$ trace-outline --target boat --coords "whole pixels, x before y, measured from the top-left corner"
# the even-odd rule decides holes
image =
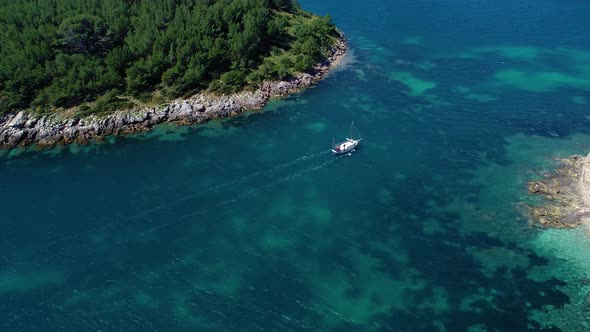
[[[351,125],[348,136],[345,141],[335,144],[333,142],[332,148],[332,152],[337,155],[348,153],[352,152],[358,145],[362,139],[355,126],[353,121]]]

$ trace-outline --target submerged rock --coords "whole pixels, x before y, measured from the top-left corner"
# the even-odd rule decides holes
[[[546,174],[542,180],[532,181],[528,183],[528,191],[532,194],[542,196],[542,204],[538,205],[526,205],[529,214],[534,223],[539,226],[555,228],[573,228],[589,220],[590,220],[590,154],[586,157],[575,155],[568,158],[559,159],[559,165],[557,169],[550,173]]]

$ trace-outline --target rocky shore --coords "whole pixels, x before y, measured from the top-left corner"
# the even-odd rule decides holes
[[[59,144],[84,143],[110,135],[120,135],[147,131],[155,125],[166,122],[185,124],[200,123],[211,119],[232,116],[245,111],[261,109],[272,98],[279,98],[298,92],[320,80],[332,69],[339,64],[347,50],[347,44],[343,36],[330,51],[329,56],[305,73],[301,73],[286,81],[271,81],[262,83],[256,91],[248,91],[227,95],[215,95],[203,92],[186,99],[177,99],[165,105],[151,108],[141,108],[118,111],[102,116],[91,115],[86,117],[68,116],[61,114],[38,115],[25,111],[0,117],[0,146],[4,148],[33,145],[40,147],[49,147]]]
[[[543,204],[534,206],[526,206],[534,223],[543,227],[562,228],[573,228],[590,220],[590,154],[586,157],[576,155],[566,158],[560,159],[558,168],[554,171],[545,175],[543,179],[538,181],[532,181],[528,183],[528,190],[531,194],[538,195],[542,197]]]

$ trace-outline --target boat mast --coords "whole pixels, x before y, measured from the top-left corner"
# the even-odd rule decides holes
[[[349,133],[349,138],[353,140],[359,140],[360,138],[360,134],[354,125],[354,122],[351,122],[351,125]]]

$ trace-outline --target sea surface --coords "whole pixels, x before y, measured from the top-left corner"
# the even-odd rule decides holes
[[[556,157],[590,153],[590,2],[581,0],[407,0],[323,1],[301,0],[303,8],[321,14],[329,14],[350,41],[350,52],[342,66],[313,88],[285,100],[272,102],[262,111],[191,127],[161,126],[149,134],[109,139],[101,143],[40,151],[3,151],[0,159],[0,331],[590,331],[590,229],[544,230],[532,226],[524,204],[540,203],[527,195],[526,182],[552,169]],[[332,138],[343,139],[353,120],[364,140],[351,156],[333,156],[329,150]]]

